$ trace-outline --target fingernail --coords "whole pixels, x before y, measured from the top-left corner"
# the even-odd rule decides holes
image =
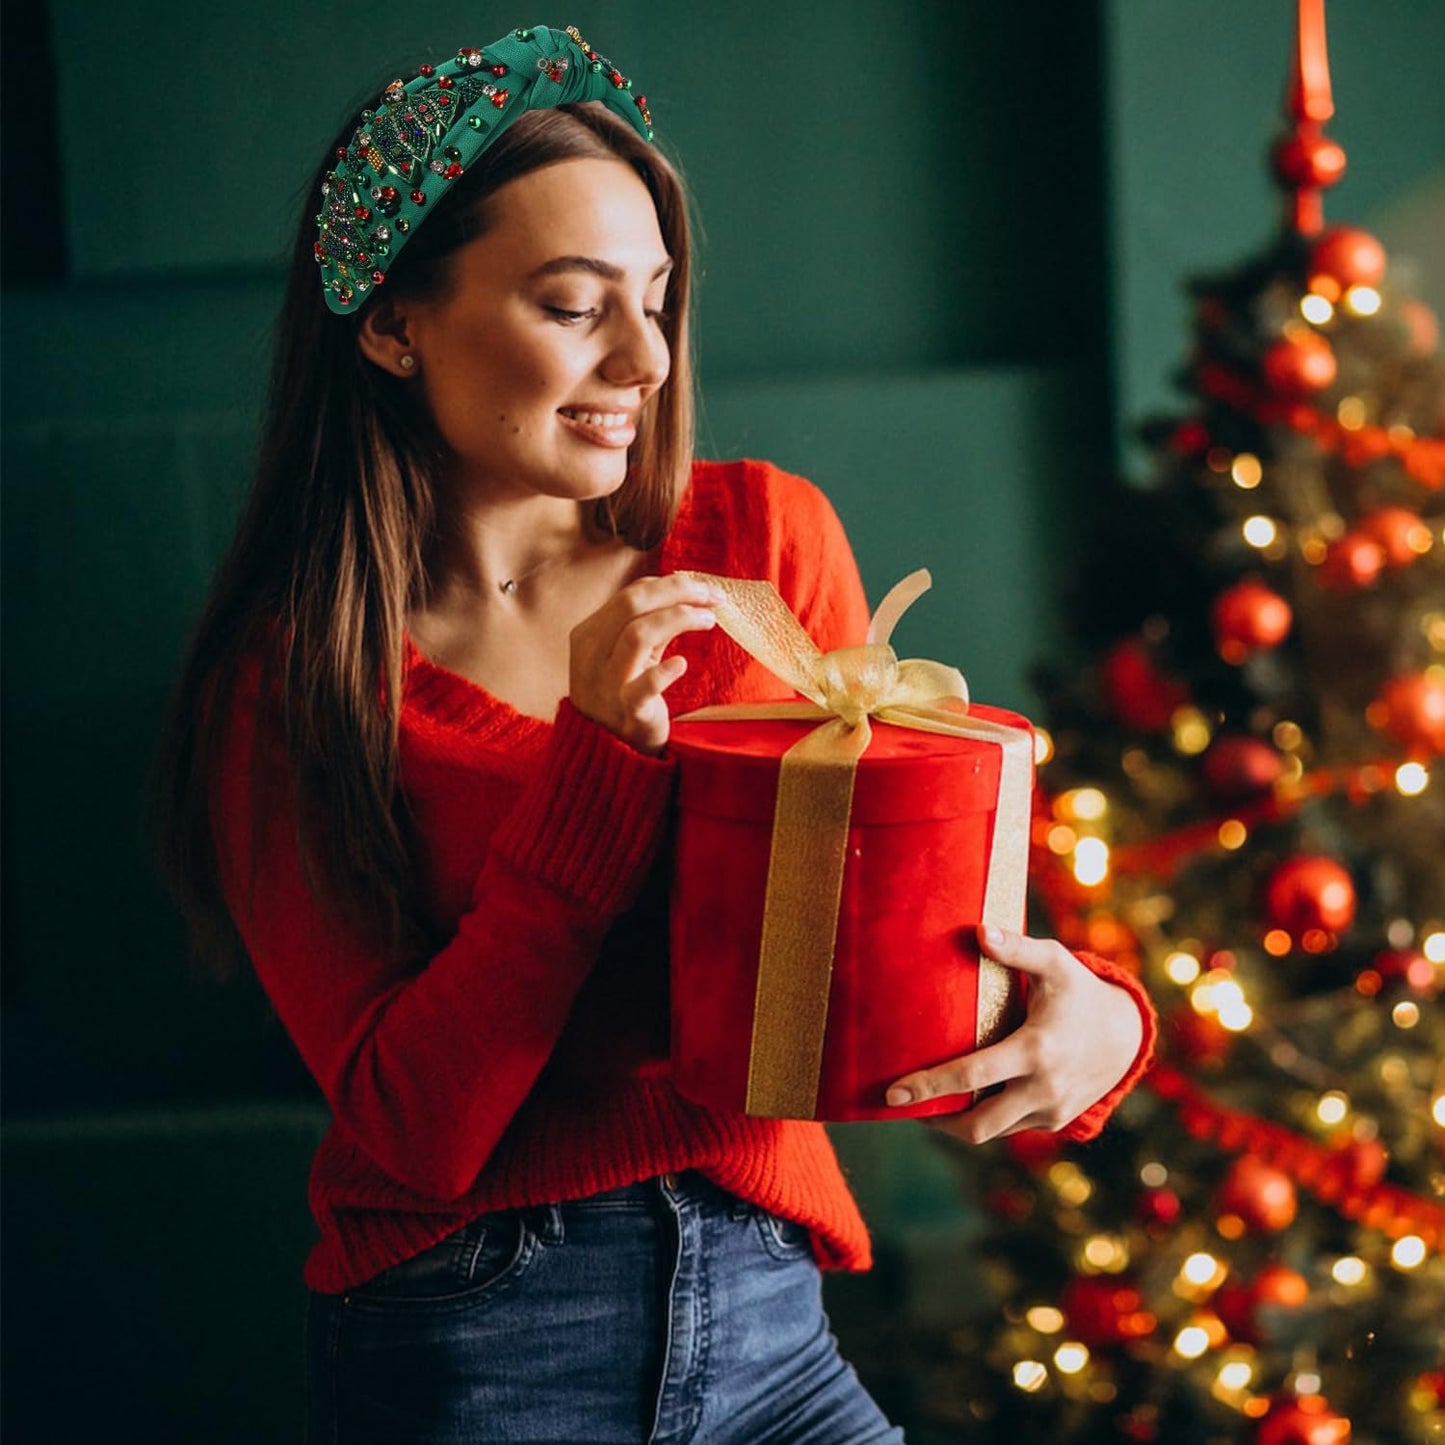
[[[985,926],[983,930],[983,936],[986,943],[991,947],[995,948],[1004,946],[1006,939],[1004,931],[998,927],[990,924]]]
[[[914,1101],[914,1094],[911,1089],[901,1086],[896,1086],[889,1089],[886,1094],[886,1101],[889,1105],[896,1106],[906,1105]]]

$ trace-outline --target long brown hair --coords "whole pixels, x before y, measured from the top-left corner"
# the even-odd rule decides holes
[[[432,531],[438,481],[446,460],[431,422],[412,400],[414,391],[361,356],[355,316],[335,316],[325,307],[313,252],[315,209],[328,163],[313,178],[293,248],[280,315],[256,472],[233,541],[218,570],[174,690],[161,739],[155,803],[159,864],[190,925],[193,956],[206,968],[226,974],[245,955],[222,894],[210,815],[234,680],[247,651],[264,646],[265,698],[274,695],[294,787],[299,849],[313,887],[343,921],[380,946],[398,947],[414,920],[414,861],[397,759],[405,619],[426,588],[423,561]],[[645,551],[660,543],[675,513],[691,463],[693,412],[687,324],[690,248],[685,192],[668,160],[600,104],[578,104],[527,113],[517,119],[456,183],[395,260],[387,276],[387,293],[416,296],[446,289],[453,252],[487,228],[491,197],[506,181],[575,157],[619,159],[636,169],[654,199],[664,242],[672,259],[663,326],[672,356],[671,377],[641,418],[623,487],[596,505],[595,527]],[[354,122],[340,134],[328,155],[351,136]]]

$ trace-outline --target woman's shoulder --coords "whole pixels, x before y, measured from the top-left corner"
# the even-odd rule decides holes
[[[695,460],[692,465],[691,482],[684,506],[693,504],[780,517],[830,511],[830,506],[821,490],[807,479],[785,470],[766,460],[744,458],[728,460]]]
[[[764,460],[695,461],[690,482],[665,550],[670,569],[687,567],[730,575],[778,577],[780,568],[788,568],[797,555],[814,555],[823,540],[842,533],[832,507],[823,492],[811,482]]]

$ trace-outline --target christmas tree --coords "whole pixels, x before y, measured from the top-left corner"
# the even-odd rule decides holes
[[[1332,112],[1321,0],[1299,0],[1298,50],[1272,166],[1285,198],[1285,224],[1261,256],[1192,284],[1195,336],[1184,375],[1188,414],[1149,425],[1155,484],[1107,509],[1117,596],[1101,598],[1096,568],[1087,605],[1111,634],[1082,676],[1040,678],[1047,710],[1034,834],[1035,930],[1138,966],[1165,1018],[1159,1064],[1098,1142],[1080,1147],[1035,1134],[959,1155],[960,1171],[996,1228],[984,1249],[993,1312],[934,1373],[932,1412],[1017,1441],[1233,1441],[1306,1445],[1445,1440],[1445,1009],[1445,601],[1445,376],[1434,315],[1395,286],[1383,246],[1364,230],[1323,226],[1322,192],[1344,172],[1344,152],[1323,130]]]

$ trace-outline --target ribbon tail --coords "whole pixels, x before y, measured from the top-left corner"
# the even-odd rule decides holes
[[[806,735],[782,756],[767,882],[745,1109],[748,1114],[776,1117],[813,1118],[816,1111],[856,767],[872,736],[866,720],[852,729],[836,719]]]

